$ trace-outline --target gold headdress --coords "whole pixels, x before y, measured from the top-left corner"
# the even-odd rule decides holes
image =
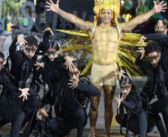
[[[111,9],[114,14],[114,18],[117,18],[118,14],[119,16],[120,10],[120,0],[94,0],[94,4],[95,4],[94,8],[94,12],[98,18],[102,9]]]

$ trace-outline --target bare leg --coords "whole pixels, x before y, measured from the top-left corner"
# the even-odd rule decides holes
[[[100,100],[100,96],[95,96],[97,97],[92,97],[92,102],[96,110],[92,110],[92,107],[90,110],[90,137],[94,137],[95,135],[95,131],[96,125],[98,114],[98,108]],[[96,85],[98,86],[94,85],[101,91],[102,90],[102,86],[100,86]]]
[[[104,114],[105,120],[105,134],[106,136],[110,136],[110,129],[112,121],[113,114],[113,110],[112,103],[115,90],[115,86],[110,85],[106,85],[103,87],[104,91],[104,96],[105,94],[104,98],[105,110],[105,116]]]

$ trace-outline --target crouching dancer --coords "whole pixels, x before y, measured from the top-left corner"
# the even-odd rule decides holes
[[[3,88],[0,97],[0,116],[1,118],[0,123],[0,127],[4,125],[6,123],[11,122],[12,124],[11,130],[10,133],[10,137],[19,137],[19,132],[23,121],[25,117],[25,113],[22,111],[22,107],[24,100],[27,100],[29,93],[29,88],[19,89],[13,84],[11,75],[4,69],[4,57],[3,53],[0,52],[0,84],[1,84]],[[20,98],[24,97],[23,98],[23,99]]]
[[[77,68],[78,67],[74,67],[72,72],[65,70],[65,72],[62,78],[61,84],[57,96],[58,96],[56,101],[55,106],[56,117],[54,118],[49,119],[47,123],[47,126],[51,134],[56,136],[63,137],[69,134],[71,130],[76,128],[77,130],[77,137],[82,137],[83,135],[83,129],[86,124],[87,120],[87,116],[86,109],[90,100],[91,95],[92,96],[96,96],[100,94],[98,89],[90,83],[89,79],[85,77],[81,78],[79,78],[80,72]],[[38,120],[39,119],[41,119],[43,115],[41,114],[43,114],[40,109],[37,113]]]
[[[126,77],[122,77],[121,81],[120,79],[121,92],[120,96],[116,98],[118,105],[118,106],[120,113],[118,113],[117,118],[116,116],[118,122],[121,124],[121,127],[125,127],[127,128],[126,137],[128,136],[128,131],[132,131],[134,134],[135,135],[139,134],[139,137],[146,137],[147,132],[150,132],[156,124],[157,127],[160,133],[161,137],[167,137],[166,133],[166,129],[165,129],[161,120],[158,114],[159,113],[152,113],[149,108],[150,108],[148,104],[148,99],[147,95],[143,92],[138,91],[135,87],[133,83],[130,78],[126,75],[124,76]],[[126,109],[126,113],[124,115],[124,108]]]

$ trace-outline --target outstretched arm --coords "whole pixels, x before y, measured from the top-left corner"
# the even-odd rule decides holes
[[[93,26],[91,22],[85,21],[79,18],[73,14],[66,12],[59,8],[59,0],[58,0],[56,4],[52,2],[54,1],[50,0],[48,1],[50,2],[46,2],[46,5],[47,11],[52,11],[58,14],[63,18],[68,21],[74,24],[78,27],[83,30],[88,30],[88,31],[92,29],[92,25]]]
[[[120,27],[122,32],[129,32],[133,30],[136,26],[145,22],[156,13],[165,12],[166,8],[167,8],[167,4],[163,1],[159,3],[156,3],[156,1],[154,1],[154,5],[153,9],[152,9],[149,11],[143,14],[136,17],[130,21],[126,23],[121,23]]]

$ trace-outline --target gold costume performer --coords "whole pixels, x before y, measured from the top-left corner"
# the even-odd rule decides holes
[[[120,12],[120,0],[94,0],[95,4],[94,11],[96,15],[93,22],[85,21],[70,13],[66,12],[59,8],[59,0],[58,0],[56,4],[51,0],[46,3],[47,10],[55,12],[68,21],[74,24],[82,30],[87,31],[90,37],[93,49],[93,64],[91,72],[91,78],[92,82],[95,86],[99,88],[99,90],[104,92],[105,116],[105,136],[108,137],[110,136],[110,128],[112,120],[113,115],[113,111],[112,104],[115,88],[115,73],[117,69],[118,50],[122,33],[131,31],[138,25],[148,20],[152,16],[156,13],[165,11],[166,6],[164,2],[158,3],[154,2],[154,8],[146,13],[138,16],[128,22],[119,24],[117,21],[117,17]],[[90,109],[90,137],[95,137],[95,130],[98,113],[98,107],[100,99],[100,95],[99,97],[94,97],[92,98],[96,111]],[[100,17],[101,21],[99,24],[97,21]]]

